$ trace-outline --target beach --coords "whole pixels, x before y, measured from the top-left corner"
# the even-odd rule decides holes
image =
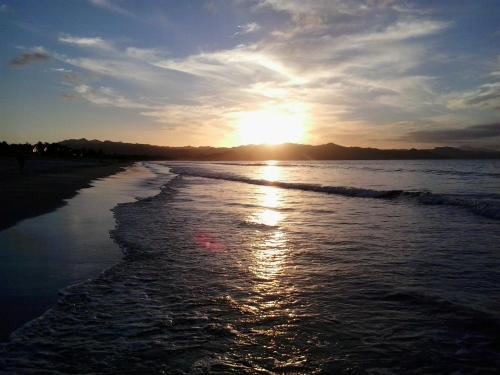
[[[0,218],[0,230],[10,227],[21,220],[49,212],[65,204],[65,200],[74,196],[78,190],[89,186],[90,182],[95,179],[105,177],[124,169],[130,162],[110,160],[101,161],[97,160],[51,159],[27,159],[23,173],[21,174],[15,158],[1,157],[0,162],[0,204],[2,211]]]
[[[70,373],[328,373],[390,374],[497,373],[500,349],[498,341],[500,260],[498,253],[499,166],[497,161],[324,161],[199,163],[195,162],[142,162],[138,169],[150,171],[137,180],[140,189],[150,187],[148,196],[114,206],[111,236],[123,255],[113,255],[104,271],[63,289],[58,300],[44,315],[18,329],[6,343],[0,344],[0,368],[15,373],[38,371]],[[108,198],[98,199],[100,194],[88,194],[88,200],[73,206],[72,212],[45,222],[38,216],[30,227],[15,226],[25,235],[32,230],[38,242],[50,228],[70,236],[59,251],[53,251],[46,268],[66,254],[77,254],[75,265],[92,256],[107,253],[99,243],[82,243],[90,237],[104,238],[110,231],[100,223],[101,211],[86,213],[84,207],[99,209]],[[79,195],[53,215],[72,207]]]
[[[144,184],[153,174],[140,163],[127,164],[115,162],[100,163],[92,161],[38,160],[32,163],[24,176],[17,176],[18,171],[11,167],[11,176],[2,175],[2,189],[5,182],[9,188],[1,199],[12,203],[8,208],[11,212],[2,210],[2,218],[4,226],[11,224],[16,213],[15,219],[24,219],[0,231],[0,341],[5,341],[12,332],[30,320],[39,316],[56,303],[62,290],[70,285],[96,276],[122,259],[122,252],[109,235],[116,226],[112,210],[117,204],[133,201],[138,197],[144,197],[159,192],[154,184]],[[3,169],[8,171],[9,163],[3,163]]]

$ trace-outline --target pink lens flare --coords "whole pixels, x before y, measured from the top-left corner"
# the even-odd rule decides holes
[[[195,234],[194,239],[199,248],[203,249],[210,252],[216,253],[221,252],[226,250],[226,247],[211,236],[200,232],[200,233]]]

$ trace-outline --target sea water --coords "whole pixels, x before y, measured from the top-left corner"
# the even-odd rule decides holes
[[[496,161],[360,161],[232,163],[145,162],[161,189],[159,194],[115,207],[116,227],[111,235],[123,250],[123,261],[92,280],[67,288],[57,305],[38,319],[18,330],[0,350],[0,368],[6,372],[151,373],[335,373],[362,374],[497,373],[500,361],[500,163]]]
[[[116,243],[110,238],[109,233],[115,225],[112,209],[118,203],[131,202],[138,198],[156,195],[159,191],[157,176],[141,163],[136,163],[125,170],[108,177],[94,180],[88,188],[81,189],[75,197],[68,200],[64,206],[52,212],[22,221],[11,227],[0,232],[0,341],[5,341],[13,330],[43,313],[57,302],[59,290],[71,284],[98,276],[100,272],[119,262],[122,257],[122,252]]]

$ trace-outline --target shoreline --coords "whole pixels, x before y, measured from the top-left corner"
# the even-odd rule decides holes
[[[0,218],[0,231],[4,230],[23,220],[51,212],[65,205],[67,200],[74,197],[79,190],[91,186],[91,182],[97,179],[107,177],[122,171],[133,163],[133,161],[105,161],[91,160],[45,159],[31,159],[27,160],[24,173],[20,174],[15,158],[0,158],[0,204],[2,211]]]
[[[123,257],[122,250],[110,235],[116,224],[113,208],[122,203],[132,202],[138,198],[156,194],[156,186],[142,183],[155,175],[138,163],[127,165],[117,162],[106,165],[95,166],[88,164],[68,167],[67,162],[63,161],[65,171],[47,172],[47,165],[39,175],[44,177],[44,181],[50,176],[52,180],[51,186],[63,188],[54,191],[52,197],[59,197],[60,204],[56,206],[52,205],[52,211],[26,219],[0,231],[0,322],[0,342],[6,341],[12,333],[28,322],[40,316],[55,305],[60,297],[60,291],[76,283],[97,277],[100,273],[118,263]],[[72,194],[71,199],[63,200],[61,192],[65,194]],[[69,190],[81,186],[79,190]],[[27,180],[34,180],[31,175]]]

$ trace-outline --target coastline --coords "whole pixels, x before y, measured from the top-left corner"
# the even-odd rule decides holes
[[[93,180],[109,176],[123,170],[133,163],[120,161],[77,160],[61,159],[27,159],[23,175],[19,171],[15,158],[0,158],[0,204],[2,211],[0,218],[0,231],[11,227],[22,220],[51,212],[66,204],[65,200],[74,197],[80,189],[89,187]]]
[[[110,237],[110,233],[116,226],[113,209],[117,204],[133,201],[137,198],[156,194],[159,187],[148,182],[154,175],[140,163],[108,163],[97,166],[95,161],[70,164],[66,161],[55,160],[44,166],[37,165],[43,171],[31,173],[26,177],[12,178],[10,182],[13,189],[17,184],[35,180],[30,189],[41,189],[40,196],[48,195],[51,199],[40,207],[48,211],[37,216],[36,210],[29,210],[33,197],[20,203],[25,208],[23,220],[0,231],[0,338],[0,342],[7,340],[11,333],[33,319],[40,316],[57,302],[61,290],[73,284],[97,277],[101,272],[118,263],[122,258],[122,252],[117,243]]]
[[[11,266],[0,257],[0,286],[3,273],[2,264],[17,278],[15,286],[19,291],[24,281],[16,267],[19,261],[29,259],[49,276],[58,274],[53,267],[57,259],[66,258],[58,270],[65,270],[109,249],[92,241],[107,236],[109,225],[114,225],[112,238],[126,256],[97,275],[66,287],[46,312],[14,332],[6,343],[0,343],[0,366],[11,372],[41,371],[80,372],[175,372],[250,371],[248,358],[255,358],[251,368],[307,372],[360,371],[382,368],[390,372],[411,372],[415,367],[433,373],[482,370],[494,374],[498,350],[494,333],[496,302],[495,275],[490,273],[496,262],[497,223],[445,206],[416,205],[408,201],[363,200],[299,190],[263,187],[231,180],[190,177],[186,172],[206,169],[220,176],[227,175],[282,177],[292,182],[308,181],[328,184],[361,181],[381,186],[408,189],[413,180],[418,182],[417,191],[448,187],[450,193],[495,194],[498,176],[485,164],[450,162],[446,169],[433,163],[399,165],[365,163],[347,168],[350,174],[342,176],[337,166],[297,169],[261,166],[186,165],[181,175],[173,163],[139,162],[114,176],[97,181],[53,213],[24,221],[0,235],[0,240],[8,231],[22,233],[22,241],[12,233]],[[114,220],[101,220],[107,203],[126,187],[121,176],[131,176],[134,189],[125,195],[140,200],[113,206]],[[42,258],[37,244],[58,237],[62,244],[50,241]],[[23,307],[18,301],[6,300],[5,305]],[[468,241],[451,234],[465,231]],[[144,189],[150,189],[150,198],[142,199]],[[482,182],[471,191],[469,181]],[[335,353],[342,361],[332,361],[329,353]],[[32,250],[19,252],[27,241]],[[456,274],[468,276],[457,281]]]

